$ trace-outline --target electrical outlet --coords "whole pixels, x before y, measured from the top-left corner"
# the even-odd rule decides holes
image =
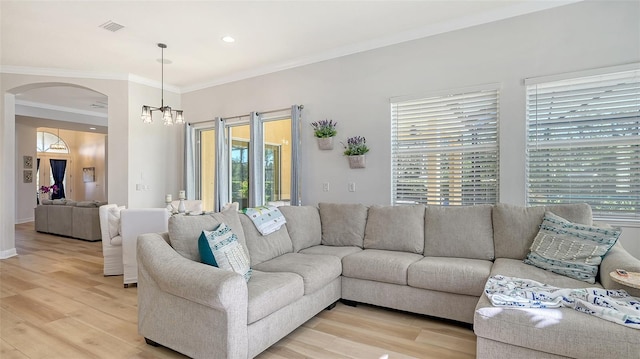
[[[354,192],[356,191],[356,187],[355,182],[349,182],[348,185],[348,191],[350,192]]]
[[[329,184],[330,183],[326,182],[324,183],[323,184],[323,192],[329,192],[330,188]]]

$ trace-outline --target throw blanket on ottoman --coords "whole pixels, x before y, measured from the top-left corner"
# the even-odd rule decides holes
[[[262,207],[250,208],[245,208],[243,211],[253,222],[259,232],[263,235],[267,235],[276,231],[284,224],[286,223],[286,219],[278,208],[274,206],[260,206]]]
[[[528,308],[553,308],[566,307],[610,321],[640,330],[640,298],[629,296],[625,290],[610,290],[599,288],[567,289],[554,287],[532,280],[497,275],[488,279],[485,289],[486,294],[494,306],[502,306]]]

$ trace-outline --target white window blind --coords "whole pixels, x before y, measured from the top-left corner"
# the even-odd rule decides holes
[[[483,90],[444,95],[415,100],[391,103],[392,127],[392,202],[396,204],[465,205],[496,203],[498,194],[498,89]]]
[[[527,150],[528,204],[533,205],[585,202],[590,204],[596,217],[640,221],[640,70],[622,72],[528,85],[527,90],[528,143]]]

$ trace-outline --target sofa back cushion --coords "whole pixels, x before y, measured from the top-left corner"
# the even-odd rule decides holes
[[[286,225],[289,236],[293,245],[293,251],[298,252],[303,249],[321,244],[322,236],[322,231],[319,210],[313,206],[281,206],[279,208],[286,220]]]
[[[198,248],[198,240],[203,230],[212,231],[222,223],[228,225],[246,250],[247,247],[243,228],[236,210],[230,209],[221,212],[209,214],[193,216],[179,214],[171,216],[168,223],[169,240],[172,247],[185,258],[200,262],[201,260]]]
[[[493,260],[494,256],[493,230],[492,223],[492,205],[475,205],[471,206],[427,206],[425,216],[424,255],[436,257],[452,257],[476,259]]]
[[[421,205],[409,206],[384,206],[374,205],[369,208],[367,221],[365,230],[364,245],[364,249],[375,249],[401,251],[422,254],[424,247],[424,222],[425,206]]]
[[[325,245],[340,246],[356,246],[362,248],[367,220],[367,214],[368,208],[361,204],[348,204],[320,203],[319,208],[322,231],[322,235],[321,244]]]
[[[493,213],[494,240],[495,258],[508,258],[521,260],[525,258],[542,222],[545,212],[549,211],[571,222],[586,225],[592,225],[592,214],[591,207],[587,204],[569,204],[545,206],[526,207],[499,203],[494,206]]]
[[[248,250],[252,267],[256,265],[282,255],[293,251],[293,246],[287,228],[284,224],[277,230],[267,235],[261,235],[253,221],[245,214],[239,214],[240,221],[243,227],[246,243],[246,247]]]

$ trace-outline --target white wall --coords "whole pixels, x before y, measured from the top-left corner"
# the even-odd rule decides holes
[[[36,204],[37,183],[36,182],[37,161],[36,146],[36,128],[16,123],[15,127],[16,139],[21,139],[15,142],[16,151],[15,166],[16,180],[15,197],[15,209],[16,223],[22,223],[32,221],[34,217],[34,208]],[[25,183],[23,180],[23,171],[27,170],[32,172],[32,183]],[[32,169],[25,168],[23,164],[23,156],[31,156],[32,160]]]
[[[321,202],[360,202],[370,204],[389,204],[391,200],[390,117],[389,99],[398,96],[427,94],[443,90],[495,83],[500,85],[500,202],[525,205],[525,78],[570,72],[624,64],[640,61],[640,2],[582,2],[576,4],[396,45],[246,80],[187,93],[182,98],[185,112],[193,122],[210,120],[217,116],[228,116],[286,107],[292,104],[304,105],[302,131],[302,182],[303,204],[314,204]],[[338,140],[355,135],[365,136],[370,147],[366,169],[350,170],[339,145],[332,151],[318,151],[309,123],[326,118],[338,121]],[[636,257],[640,257],[640,234],[637,228],[625,228],[622,242]],[[347,192],[347,182],[356,182],[357,192]],[[330,192],[322,192],[322,182],[330,182]]]
[[[178,192],[182,188],[183,178],[183,147],[184,125],[164,126],[160,112],[153,112],[153,124],[143,124],[140,118],[142,105],[148,105],[160,108],[161,90],[134,83],[129,83],[129,146],[128,163],[129,175],[127,184],[129,189],[129,208],[165,207],[165,195],[171,193],[173,198],[177,198]],[[175,109],[181,109],[180,95],[165,90],[164,97],[164,103]],[[137,184],[145,185],[146,190],[137,190]]]

